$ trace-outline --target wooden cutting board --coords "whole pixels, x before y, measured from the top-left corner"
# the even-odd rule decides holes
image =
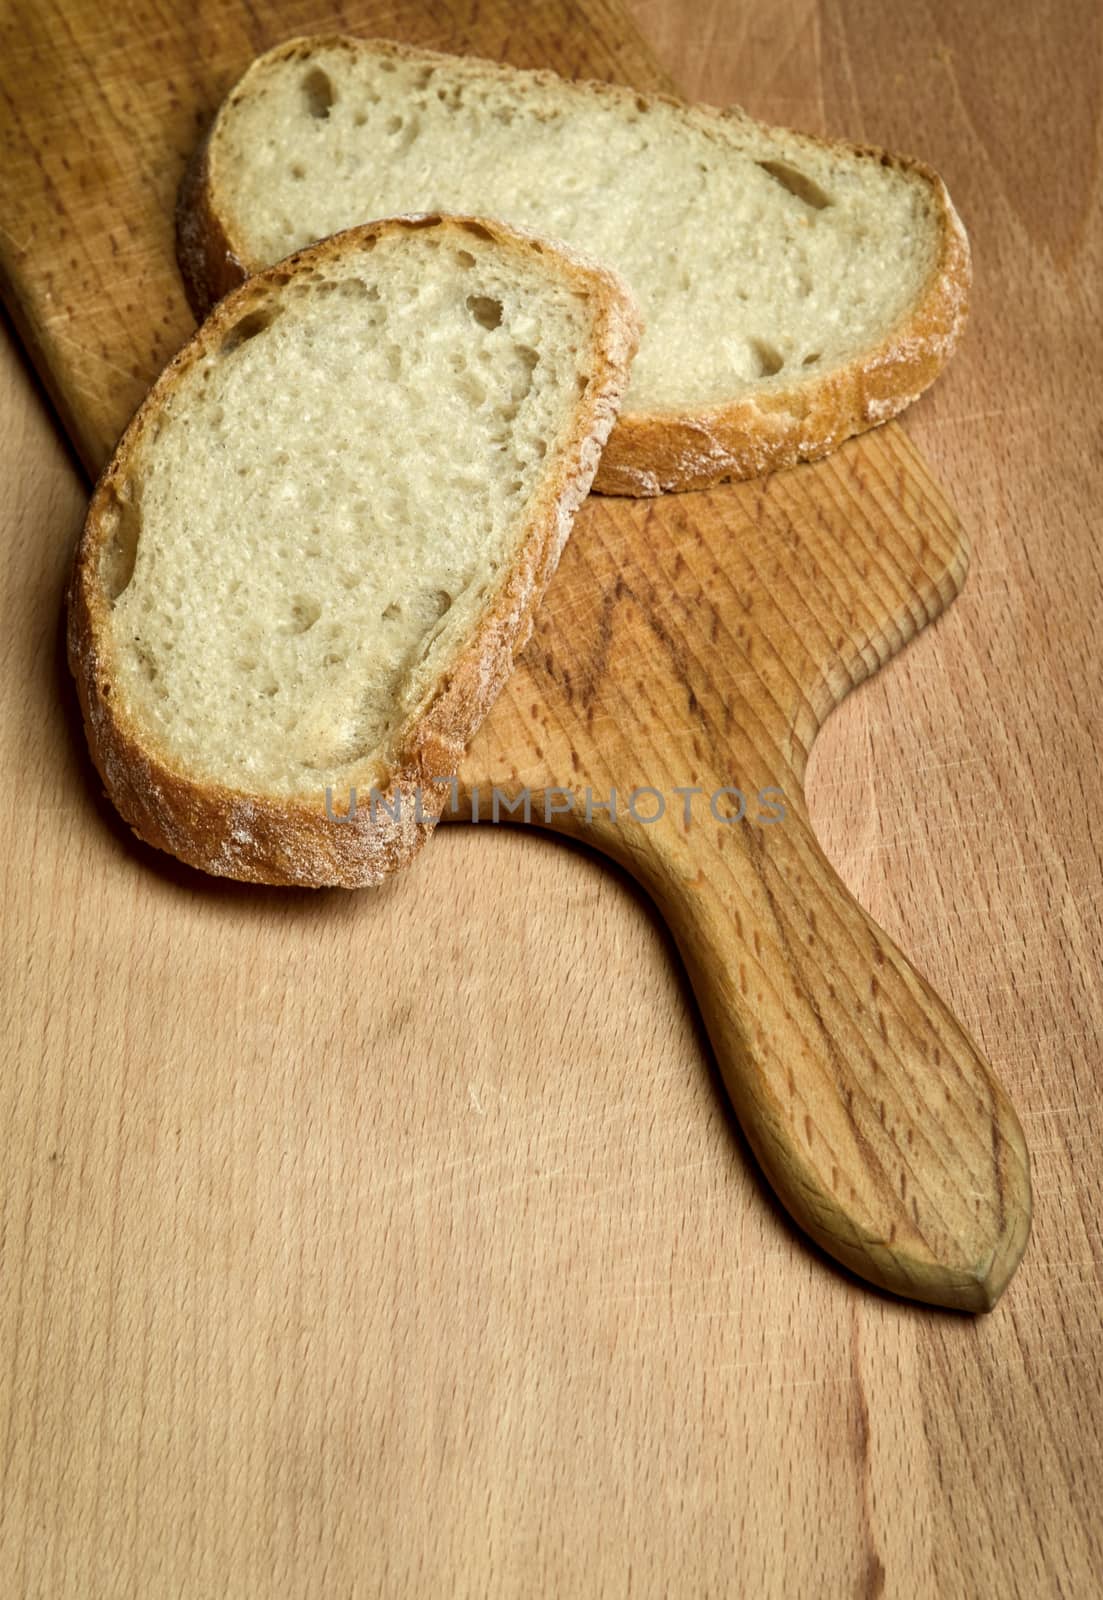
[[[791,1214],[828,1252],[868,1280],[915,1299],[975,1310],[993,1305],[1020,1258],[1030,1226],[1027,1149],[1013,1110],[972,1040],[841,884],[814,840],[802,783],[811,742],[829,710],[947,605],[963,583],[968,552],[958,521],[896,425],[853,442],[828,461],[760,482],[650,502],[592,501],[584,508],[524,659],[463,764],[457,814],[486,816],[492,788],[531,791],[533,820],[581,837],[625,866],[656,900],[682,952],[732,1103],[765,1173]],[[332,8],[287,0],[270,7],[200,5],[185,15],[158,0],[135,0],[107,11],[81,4],[15,4],[0,27],[0,83],[5,99],[0,196],[0,272],[5,300],[82,459],[96,473],[146,388],[192,327],[173,262],[172,207],[181,171],[214,107],[254,54],[283,37],[335,26],[656,88],[670,86],[615,5],[560,0],[408,5],[397,17],[378,0]],[[554,928],[554,905],[538,912]]]

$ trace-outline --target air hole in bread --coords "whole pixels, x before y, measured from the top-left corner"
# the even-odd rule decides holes
[[[493,331],[501,325],[503,313],[502,302],[490,296],[467,296],[466,305],[476,323],[488,331]]]
[[[493,242],[493,234],[481,223],[467,219],[458,224],[465,231],[475,237],[486,241]]]
[[[385,621],[393,621],[398,619],[402,614],[402,608],[400,602],[396,601],[391,601],[384,609],[381,614],[381,619]]]
[[[385,125],[386,132],[393,135],[401,131],[403,124],[403,118],[399,115],[392,115],[387,121]]]
[[[822,210],[833,204],[831,197],[812,179],[798,169],[784,162],[773,160],[767,160],[756,163],[760,168],[796,198],[814,210]]]
[[[306,179],[306,168],[300,163],[296,162],[290,167],[290,172],[293,179],[300,181]]]
[[[292,598],[289,621],[284,631],[292,636],[305,633],[316,624],[321,615],[321,605],[310,596],[297,595]]]
[[[809,367],[818,363],[821,358],[821,353],[817,351],[804,355],[802,366]]]
[[[465,268],[472,268],[475,264],[475,257],[468,251],[462,249],[456,252],[456,260],[459,265]]]
[[[133,640],[133,655],[142,674],[150,684],[156,684],[159,674],[157,665],[147,646],[144,645],[139,636],[135,636]]]
[[[112,492],[111,503],[103,514],[103,524],[106,537],[100,561],[100,581],[107,598],[114,604],[130,584],[135,569],[141,519],[137,508],[131,503],[124,504]]]
[[[332,80],[321,68],[314,67],[303,79],[301,86],[306,109],[309,115],[316,119],[325,119],[329,117],[330,111],[336,100],[336,93]]]
[[[370,284],[360,277],[350,277],[322,287],[331,288],[341,298],[349,300],[365,300],[369,302],[378,302],[380,298],[380,290],[376,284]]]
[[[477,409],[484,404],[487,398],[486,388],[473,376],[467,373],[463,373],[458,376],[457,387],[458,391],[470,404],[472,408]]]
[[[785,364],[783,355],[773,346],[764,340],[753,338],[749,341],[752,354],[757,364],[759,377],[772,377],[782,370]]]
[[[220,353],[224,356],[228,355],[245,343],[254,338],[266,330],[280,313],[278,308],[263,306],[250,311],[229,329],[221,344]]]

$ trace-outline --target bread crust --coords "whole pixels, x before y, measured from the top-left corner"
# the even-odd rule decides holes
[[[971,259],[966,233],[941,179],[933,170],[912,158],[894,157],[875,147],[834,143],[831,147],[845,154],[868,156],[920,177],[929,184],[939,208],[940,240],[934,264],[919,299],[876,347],[819,376],[714,407],[682,412],[621,412],[592,487],[597,493],[639,497],[708,487],[729,479],[747,479],[823,457],[851,437],[891,419],[912,404],[934,382],[956,347],[965,328],[971,284]]]
[[[236,256],[213,204],[208,157],[213,126],[190,160],[180,187],[175,214],[177,257],[189,304],[198,321],[202,321],[221,298],[243,283],[250,274],[240,259]]]
[[[923,181],[930,191],[939,226],[939,247],[922,293],[878,346],[842,365],[817,375],[715,406],[663,411],[620,412],[591,487],[602,494],[640,497],[709,487],[725,480],[750,478],[828,454],[846,439],[890,419],[911,404],[934,381],[956,347],[965,326],[971,282],[970,250],[964,229],[940,176],[920,161],[888,154],[877,147],[787,133],[788,137],[817,150],[878,161]],[[222,114],[220,109],[183,182],[177,208],[177,253],[191,304],[198,316],[260,264],[250,262],[229,215],[220,214],[210,154]],[[248,92],[249,79],[275,61],[309,57],[321,49],[335,48],[445,63],[457,59],[498,74],[500,65],[473,57],[458,58],[389,41],[333,35],[291,39],[255,60],[228,98],[223,110]],[[690,104],[666,95],[640,95],[616,85],[586,80],[571,87],[597,96],[678,106],[703,121],[748,120],[741,110]],[[524,74],[536,84],[557,85],[564,81],[550,71]]]
[[[451,791],[446,782],[499,692],[531,632],[534,614],[568,536],[574,512],[586,494],[625,387],[640,331],[632,298],[616,276],[558,247],[492,220],[421,215],[373,222],[324,240],[251,277],[225,298],[163,373],[127,429],[93,493],[71,574],[68,598],[68,652],[92,757],[114,804],[139,838],[210,874],[277,885],[362,887],[378,884],[412,858],[434,827]],[[114,696],[111,605],[100,578],[100,563],[109,535],[107,511],[124,496],[136,449],[189,370],[243,313],[269,300],[300,268],[309,269],[389,232],[423,228],[476,231],[508,250],[537,251],[590,299],[595,311],[594,341],[588,356],[591,376],[562,449],[529,509],[517,556],[453,666],[431,689],[396,736],[385,770],[368,762],[348,780],[359,789],[355,814],[336,822],[328,816],[321,791],[316,800],[240,790],[193,774],[152,740]],[[349,795],[333,796],[333,813],[345,814]],[[383,798],[374,809],[364,798],[373,785]]]

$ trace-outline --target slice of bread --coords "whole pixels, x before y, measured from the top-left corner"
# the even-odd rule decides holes
[[[475,211],[566,240],[619,271],[636,295],[646,324],[628,394],[594,482],[602,492],[642,495],[750,476],[826,453],[849,436],[889,418],[918,396],[943,367],[963,328],[970,274],[967,239],[940,178],[918,162],[760,125],[738,110],[719,111],[595,82],[584,84],[383,42],[331,37],[293,40],[258,58],[227,98],[184,183],[178,215],[178,255],[194,303],[203,309],[246,275],[313,239],[374,216],[421,209]]]
[[[363,225],[295,255],[228,295],[161,377],[129,427],[93,495],[70,583],[69,652],[93,756],[115,805],[141,838],[210,873],[273,884],[375,885],[421,847],[450,794],[446,780],[507,677],[588,487],[625,386],[639,331],[632,301],[613,274],[492,221],[423,215]]]

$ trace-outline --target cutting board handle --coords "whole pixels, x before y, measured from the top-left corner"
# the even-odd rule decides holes
[[[754,801],[742,820],[716,819],[739,801],[725,797],[715,812],[704,796],[704,821],[673,807],[649,826],[627,820],[584,836],[625,864],[652,895],[679,945],[734,1109],[768,1180],[797,1223],[830,1254],[862,1277],[908,1298],[976,1312],[994,1306],[1026,1247],[1031,1207],[1028,1154],[1016,1113],[977,1046],[930,986],[855,901],[823,854],[813,834],[799,790],[791,784],[781,800]]]

